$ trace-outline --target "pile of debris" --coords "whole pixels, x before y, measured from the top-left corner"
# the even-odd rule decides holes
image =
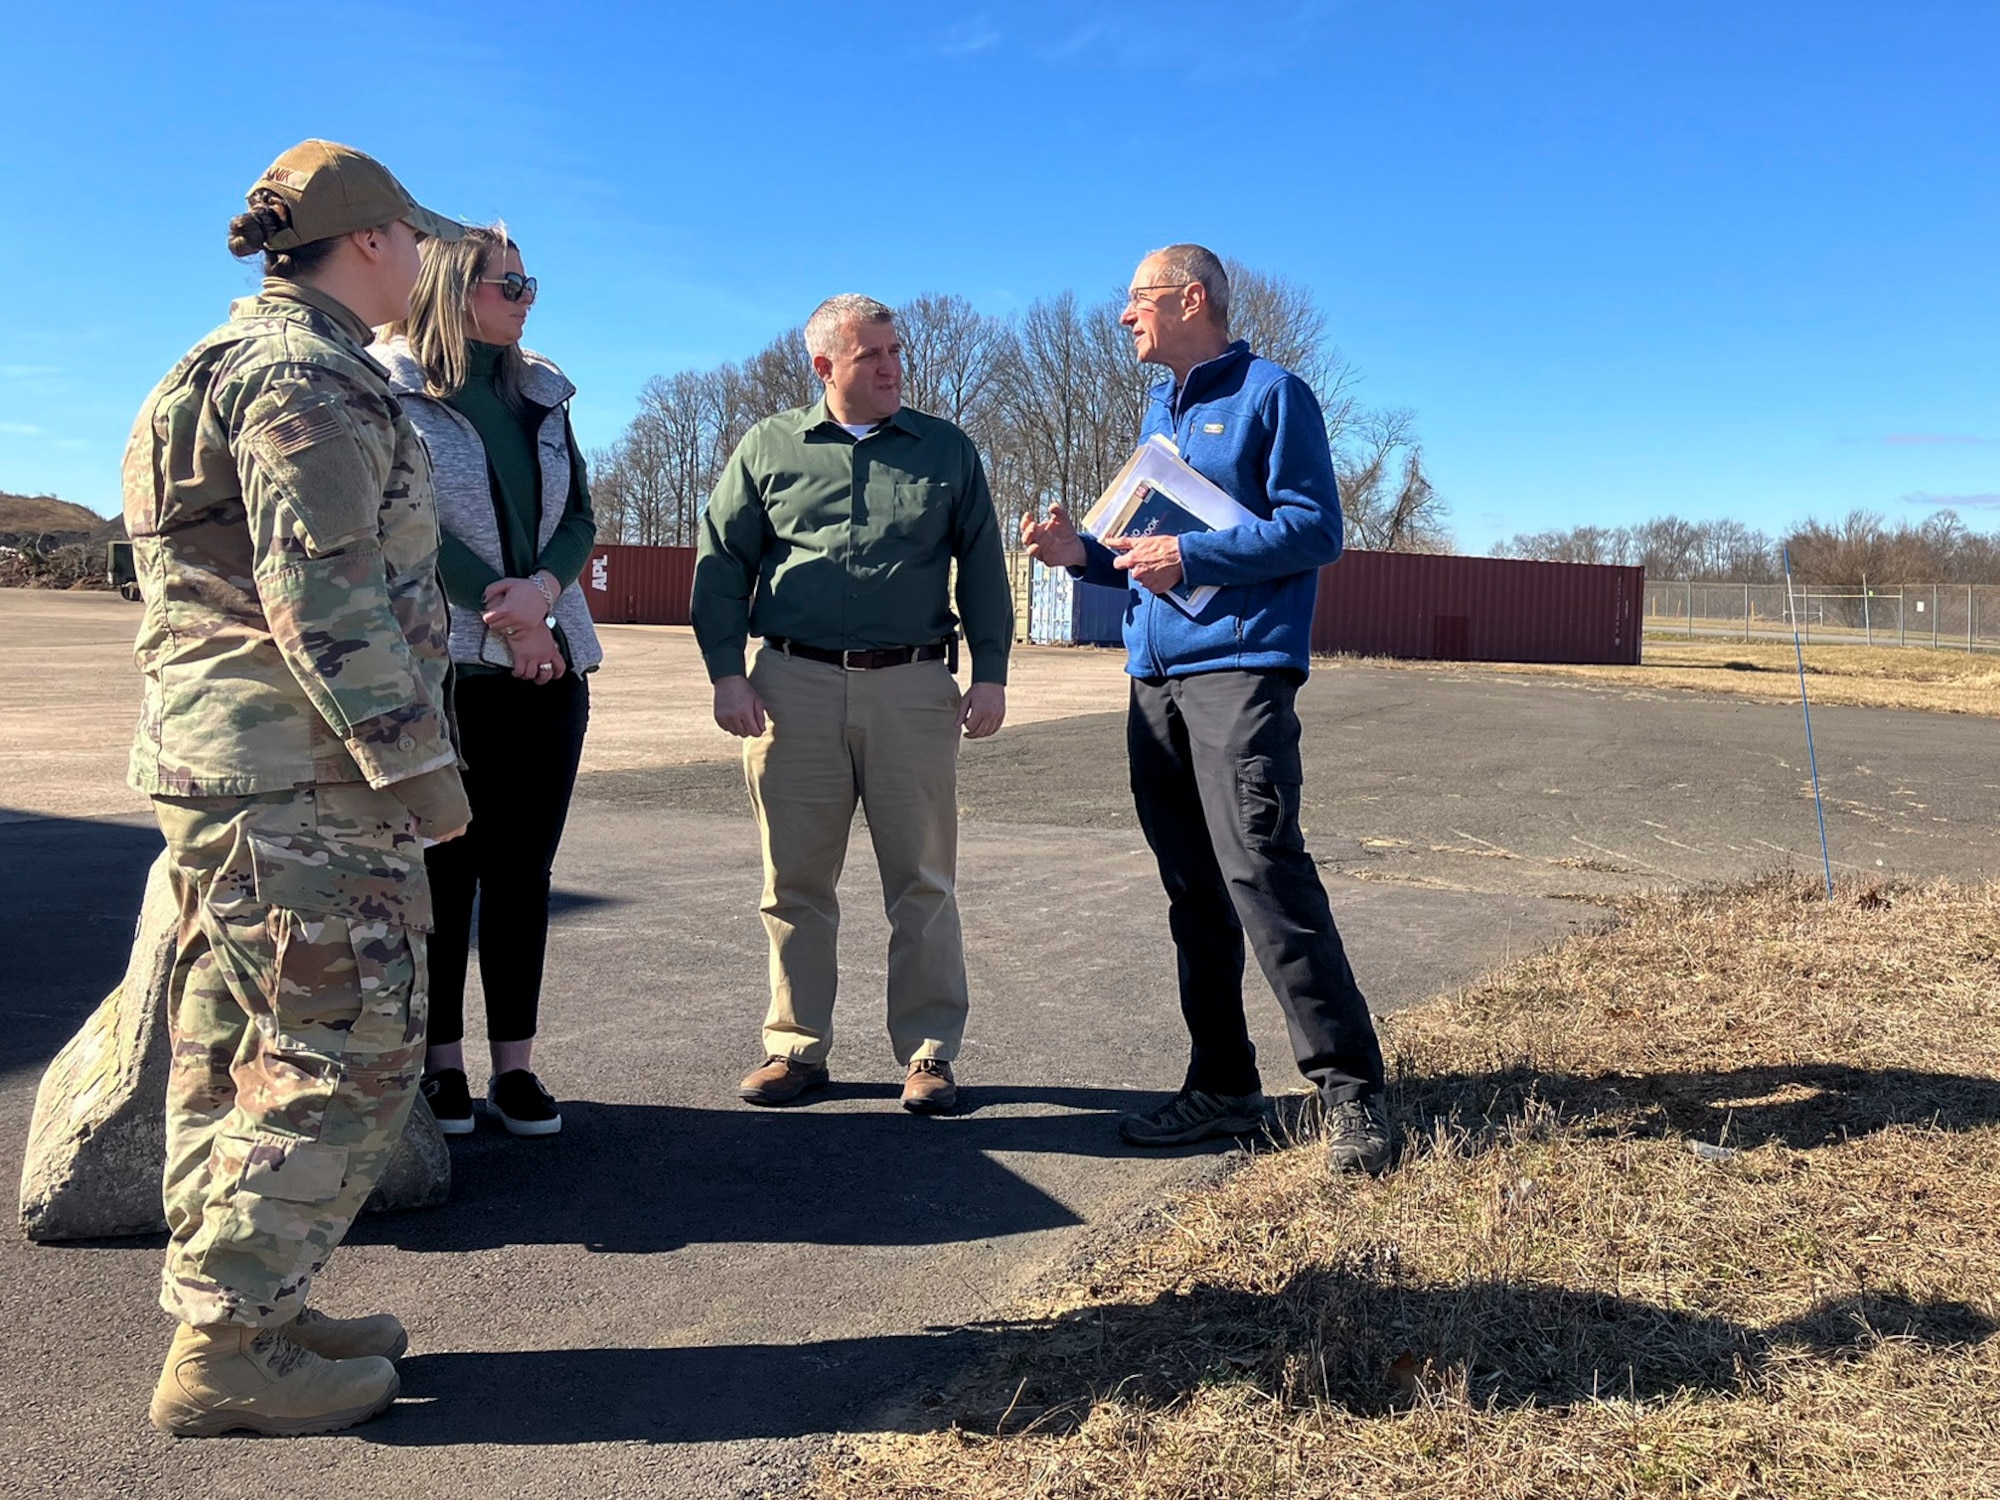
[[[105,545],[86,532],[45,532],[37,533],[0,533],[0,586],[54,589],[109,589]]]

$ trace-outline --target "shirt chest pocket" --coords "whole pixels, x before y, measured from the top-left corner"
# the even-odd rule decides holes
[[[950,486],[933,482],[893,482],[885,480],[869,484],[868,497],[872,529],[886,544],[913,552],[926,552],[944,545],[948,537],[952,496]]]

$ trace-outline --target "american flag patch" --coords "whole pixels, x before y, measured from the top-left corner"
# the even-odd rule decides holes
[[[278,454],[287,455],[297,453],[340,435],[343,429],[340,420],[330,406],[322,405],[312,409],[283,417],[265,428],[266,438]]]

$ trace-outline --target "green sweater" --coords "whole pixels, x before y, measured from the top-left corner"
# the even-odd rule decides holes
[[[484,447],[507,572],[503,576],[448,531],[442,537],[438,564],[448,598],[456,607],[482,609],[485,589],[505,576],[522,578],[544,568],[566,589],[580,574],[594,545],[596,528],[584,460],[565,419],[565,436],[570,452],[571,476],[564,512],[546,548],[536,549],[541,519],[541,476],[536,441],[548,409],[528,402],[517,411],[505,402],[495,380],[502,347],[474,341],[468,344],[468,375],[464,387],[446,402],[473,426]],[[460,673],[505,670],[460,663]]]
[[[781,413],[756,424],[730,456],[702,518],[691,615],[711,680],[744,673],[747,636],[781,637],[825,650],[923,646],[951,636],[960,622],[950,608],[953,583],[976,682],[1005,684],[1012,636],[1012,603],[997,519],[977,449],[964,433],[945,420],[904,408],[858,441],[830,418],[824,399],[811,407]]]

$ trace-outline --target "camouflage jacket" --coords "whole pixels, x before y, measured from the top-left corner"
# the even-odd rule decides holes
[[[260,294],[234,303],[228,322],[197,344],[149,395],[134,425],[123,466],[124,513],[146,609],[135,649],[144,680],[143,708],[129,773],[135,789],[165,796],[245,795],[356,781],[391,789],[423,816],[463,806],[447,712],[446,610],[434,567],[439,541],[427,454],[389,390],[384,370],[363,352],[370,333],[346,307],[307,286],[268,279]]]

